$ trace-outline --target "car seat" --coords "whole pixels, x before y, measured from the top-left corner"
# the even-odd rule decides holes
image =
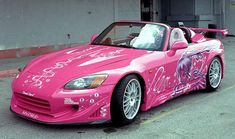
[[[184,35],[183,31],[179,28],[175,28],[173,29],[172,30],[170,35],[170,39],[169,44],[171,48],[173,44],[177,41],[182,41],[186,43],[187,45],[188,43]]]

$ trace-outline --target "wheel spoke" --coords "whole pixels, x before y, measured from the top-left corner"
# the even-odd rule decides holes
[[[131,92],[125,91],[124,95],[126,96],[130,96]]]
[[[137,96],[139,91],[139,86],[136,86],[135,91],[134,91]]]
[[[137,94],[133,97],[136,99],[138,99],[142,96],[141,95],[140,93],[135,93]]]
[[[214,77],[214,74],[210,74],[209,77],[212,78]]]
[[[123,105],[124,107],[125,109],[125,107],[130,106],[130,102],[129,101]]]
[[[123,109],[125,110],[124,113],[127,114],[130,112],[131,106],[129,105],[125,108],[127,109]]]
[[[215,83],[214,82],[216,78],[213,76],[211,79],[211,83]]]
[[[130,98],[128,97],[126,97],[123,103],[125,104],[126,103],[130,101]]]
[[[127,86],[127,90],[126,88],[127,92],[131,92],[131,87],[129,83]]]
[[[136,87],[135,88],[135,83],[132,83],[131,86],[131,92],[134,92]]]
[[[133,110],[133,106],[131,106],[127,114],[128,116],[132,116],[134,111]]]
[[[215,72],[215,70],[214,69],[210,69],[209,73],[212,74],[216,73]]]
[[[137,110],[137,108],[133,106],[132,108],[132,112],[136,112]]]
[[[215,69],[219,70],[219,65],[217,61],[215,64]]]

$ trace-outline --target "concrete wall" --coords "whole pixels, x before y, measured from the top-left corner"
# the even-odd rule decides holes
[[[98,33],[104,29],[108,25],[114,21],[120,19],[127,19],[140,20],[140,4],[139,0],[0,0],[0,49],[5,49],[27,47],[42,45],[55,44],[81,43],[85,42],[89,42],[90,36],[94,33]],[[68,33],[70,36],[69,38]]]
[[[226,0],[225,7],[226,7],[225,10],[225,27],[229,29],[229,34],[231,34],[235,35],[235,1],[232,2],[232,0]]]
[[[173,26],[176,26],[178,21],[184,22],[186,26],[197,27],[207,27],[208,25],[209,24],[216,23],[214,11],[214,5],[219,5],[216,3],[214,3],[214,0],[162,0],[164,1],[162,5],[162,7],[168,7],[169,9],[164,8],[162,12],[163,13],[163,22],[165,22]]]
[[[162,0],[162,22],[168,23],[169,24],[173,26],[177,26],[177,22],[182,21],[184,22],[186,26],[199,27],[208,27],[208,24],[216,24],[218,29],[219,28],[228,28],[229,30],[229,34],[231,34],[235,35],[235,0]]]
[[[114,0],[114,7],[116,11],[115,13],[116,13],[115,19],[118,20],[141,20],[140,2],[140,0]]]
[[[208,24],[214,24],[216,23],[215,19],[214,10],[214,1],[212,0],[195,0],[195,15],[198,16],[197,26],[199,27],[203,27],[207,28],[208,26]]]
[[[219,29],[220,28],[225,28],[225,23],[224,25],[225,18],[224,14],[225,16],[225,0],[214,0],[214,14],[215,18],[213,18],[217,21],[215,21]]]
[[[163,20],[163,22],[165,22],[171,25],[172,26],[177,26],[177,22],[185,22],[183,23],[187,26],[196,26],[196,21],[195,23],[196,18],[195,11],[195,4],[194,0],[162,0],[162,7],[168,7],[168,11],[167,8],[163,8],[162,13],[164,13],[162,18]],[[166,12],[164,11],[167,10]]]
[[[196,19],[194,12],[195,14],[195,9],[194,0],[169,0],[170,6],[170,11],[168,16],[167,17],[167,21],[170,25],[175,26],[176,26],[178,21],[185,22],[183,23],[187,26],[196,26],[194,21],[196,20],[195,17]]]

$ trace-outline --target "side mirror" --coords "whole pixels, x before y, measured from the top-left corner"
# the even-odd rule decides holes
[[[91,44],[98,36],[98,34],[93,34],[90,39]]]
[[[188,47],[188,44],[185,42],[181,41],[177,41],[173,43],[171,47],[169,52],[168,53],[169,56],[171,56],[175,55],[175,53],[177,50],[184,49]]]
[[[176,51],[180,49],[184,49],[188,47],[188,44],[182,41],[176,41],[176,43],[175,41],[171,47],[171,50]]]

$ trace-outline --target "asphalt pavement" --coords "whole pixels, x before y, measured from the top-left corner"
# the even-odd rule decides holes
[[[12,77],[4,78],[0,78],[0,139],[37,139],[41,138],[45,139],[50,138],[63,139],[61,138],[71,139],[75,138],[80,139],[125,139],[140,139],[144,138],[153,139],[209,139],[235,139],[235,54],[235,38],[227,38],[223,40],[225,48],[225,57],[226,61],[225,70],[225,76],[220,86],[216,92],[210,93],[203,91],[199,91],[178,97],[146,112],[141,112],[134,123],[123,127],[115,127],[111,124],[91,125],[85,125],[57,126],[45,125],[32,122],[26,120],[18,117],[11,113],[9,109],[11,94],[11,83]],[[21,58],[23,59],[0,60],[0,70],[12,69],[24,66],[32,57]]]

